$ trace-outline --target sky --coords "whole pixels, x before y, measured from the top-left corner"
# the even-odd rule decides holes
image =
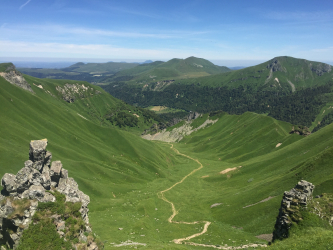
[[[98,62],[119,61],[169,60],[173,58],[185,58],[192,56],[208,59],[219,65],[234,66],[247,66],[266,61],[277,56],[290,56],[309,60],[333,63],[333,0],[312,1],[304,0],[255,1],[248,0],[244,1],[206,0],[120,0],[82,0],[78,1],[60,0],[0,0],[0,61],[9,60],[72,61],[94,61]]]

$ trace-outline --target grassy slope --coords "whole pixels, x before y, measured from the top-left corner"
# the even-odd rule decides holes
[[[224,115],[216,124],[189,137],[176,146],[182,152],[198,159],[204,164],[205,168],[193,178],[191,186],[196,187],[193,193],[200,202],[203,209],[215,220],[217,225],[229,225],[238,228],[234,234],[249,233],[257,235],[262,234],[272,233],[282,196],[284,191],[291,190],[300,179],[305,179],[317,185],[320,192],[333,192],[333,170],[330,163],[333,156],[333,126],[331,125],[305,138],[297,135],[288,135],[291,128],[290,124],[277,121],[269,117],[250,113],[246,113],[240,116]],[[237,170],[224,175],[218,174],[222,170],[239,166],[243,166]],[[246,208],[242,208],[260,201],[270,196],[275,197],[268,201]],[[184,201],[177,201],[184,204],[181,210],[189,210],[189,205]],[[209,204],[224,203],[216,208],[209,209]],[[276,148],[276,143],[283,143],[280,147]],[[200,211],[190,209],[194,212],[192,216]],[[188,212],[182,216],[191,216]],[[235,240],[238,236],[233,236]]]
[[[241,85],[246,86],[250,86],[255,89],[264,88],[269,89],[286,90],[291,91],[292,89],[287,80],[291,81],[295,86],[296,90],[300,88],[324,84],[329,80],[332,79],[333,73],[333,69],[329,72],[324,72],[321,76],[317,75],[315,69],[322,69],[327,66],[323,63],[310,61],[285,56],[283,57],[277,57],[272,59],[267,62],[254,66],[238,70],[216,75],[199,78],[179,81],[182,83],[187,84],[200,83],[201,86],[211,86],[216,87],[223,86],[227,86],[231,88],[236,88]],[[266,81],[270,74],[270,68],[267,66],[273,63],[277,59],[281,67],[281,69],[272,73],[270,80]],[[278,77],[279,83],[274,79]],[[310,69],[314,67],[314,71]]]
[[[78,107],[72,107],[66,103],[61,102],[39,90],[36,86],[32,85],[35,95],[21,89],[0,78],[1,94],[0,92],[1,114],[0,125],[1,129],[0,150],[0,157],[1,161],[0,176],[7,172],[15,173],[24,166],[24,161],[28,159],[29,141],[35,139],[47,138],[49,142],[48,150],[53,153],[53,160],[61,160],[65,168],[69,170],[70,176],[75,178],[83,192],[87,193],[91,198],[91,222],[97,233],[105,240],[117,240],[111,232],[117,230],[119,226],[113,223],[112,213],[108,214],[107,218],[101,217],[101,212],[107,211],[115,204],[121,205],[125,202],[123,197],[129,191],[147,188],[148,183],[159,180],[172,172],[175,164],[181,163],[182,159],[178,160],[174,153],[166,147],[157,145],[125,131],[111,128],[102,127],[91,121],[86,120],[77,115]],[[145,204],[152,201],[147,197],[141,197]],[[145,224],[146,217],[137,223]],[[132,223],[129,219],[123,223]],[[43,79],[44,87],[48,84]],[[138,200],[139,195],[135,195]],[[123,216],[123,211],[119,216]]]
[[[108,127],[112,126],[110,122],[106,120],[106,115],[117,110],[132,114],[139,114],[139,119],[138,126],[131,128],[126,127],[122,129],[133,131],[132,132],[139,134],[145,129],[151,126],[152,122],[148,123],[144,121],[141,111],[132,106],[125,103],[107,93],[99,87],[85,82],[80,82],[72,80],[41,79],[25,75],[26,80],[30,83],[36,93],[44,100],[67,109],[69,108],[72,110],[77,112],[76,115],[80,115],[97,124]],[[61,96],[56,89],[57,86],[63,87],[66,83],[73,84],[79,83],[89,87],[95,91],[99,91],[100,94],[91,96],[82,99],[78,98],[72,103],[67,103],[61,100]],[[48,91],[56,97],[54,98],[45,92]],[[36,85],[41,85],[44,89],[37,88]]]

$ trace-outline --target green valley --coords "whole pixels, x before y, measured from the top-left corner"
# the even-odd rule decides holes
[[[305,179],[315,184],[315,195],[333,192],[333,169],[331,165],[333,154],[333,124],[327,125],[315,133],[305,136],[297,134],[298,124],[277,120],[265,114],[241,111],[234,115],[223,112],[208,112],[188,124],[198,129],[177,143],[145,140],[138,135],[161,118],[151,112],[125,103],[111,96],[99,87],[85,82],[69,80],[39,79],[31,76],[23,75],[33,92],[25,90],[0,77],[0,101],[1,105],[0,134],[0,177],[7,173],[16,173],[27,159],[26,150],[31,140],[47,138],[49,142],[48,149],[52,151],[54,160],[61,160],[82,191],[90,196],[90,222],[94,231],[107,249],[212,249],[225,249],[258,248],[269,243],[261,236],[272,234],[284,192],[294,187],[298,181]],[[273,243],[268,249],[290,249],[294,242],[299,244],[296,238],[308,238],[308,243],[302,241],[302,248],[311,248],[316,241],[316,249],[326,249],[333,237],[332,227],[307,223],[286,240]],[[324,108],[323,95],[329,99],[332,85],[311,86],[315,92],[310,99],[323,102],[314,107],[316,112]],[[293,95],[301,99],[302,90],[297,90]],[[216,121],[202,126],[207,119]],[[182,124],[168,129],[178,129]],[[0,64],[0,69],[4,68],[9,66]]]

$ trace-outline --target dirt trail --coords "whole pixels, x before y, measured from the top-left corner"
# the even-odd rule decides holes
[[[250,247],[267,247],[267,245],[265,244],[251,244],[243,245],[235,247],[226,245],[224,246],[213,245],[209,245],[191,242],[184,242],[204,234],[205,233],[206,233],[211,222],[207,221],[199,221],[189,222],[177,221],[173,221],[174,217],[178,214],[178,212],[175,207],[174,203],[165,198],[164,193],[169,191],[173,188],[179,184],[181,184],[185,179],[193,174],[203,168],[203,166],[201,162],[197,159],[195,159],[187,155],[180,153],[177,149],[173,148],[173,144],[171,144],[171,149],[173,149],[176,153],[192,160],[198,163],[200,166],[199,168],[195,169],[188,174],[184,177],[181,180],[170,187],[164,190],[157,193],[159,198],[170,204],[172,208],[172,215],[168,218],[168,222],[170,223],[181,224],[190,224],[188,225],[195,224],[204,223],[204,227],[202,231],[202,232],[194,234],[190,236],[183,238],[178,239],[174,239],[173,242],[177,244],[182,244],[184,243],[189,245],[196,246],[208,247],[218,249],[244,249]]]

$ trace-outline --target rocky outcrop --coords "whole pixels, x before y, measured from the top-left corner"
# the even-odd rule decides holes
[[[332,66],[328,64],[321,63],[315,64],[317,65],[312,65],[312,63],[309,64],[311,71],[315,72],[318,76],[322,76],[324,73],[328,73],[332,70]]]
[[[297,126],[293,126],[291,132],[290,130],[289,134],[299,134],[297,135],[307,136],[311,134],[311,132],[306,126],[298,125]]]
[[[273,73],[274,72],[279,71],[283,72],[287,72],[285,68],[282,66],[277,58],[275,58],[271,60],[267,66],[267,69],[271,69]]]
[[[187,121],[182,126],[175,128],[171,131],[167,131],[167,129],[165,129],[160,132],[150,135],[152,134],[145,134],[141,135],[142,138],[148,140],[156,140],[168,142],[177,142],[183,139],[185,135],[186,136],[190,134],[215,123],[219,120],[218,119],[214,120],[207,119],[205,122],[196,128],[191,127],[191,121],[193,120]]]
[[[4,72],[0,72],[0,76],[1,76],[5,79],[10,83],[33,93],[35,93],[34,92],[29,84],[24,78],[20,72],[16,70],[14,65],[10,63],[9,63]]]
[[[66,83],[63,87],[57,86],[56,89],[61,95],[63,100],[64,100],[69,103],[71,103],[75,101],[77,99],[82,99],[92,95],[96,95],[101,93],[101,92],[83,84],[75,83],[77,84],[72,84]]]
[[[295,223],[303,219],[302,218],[300,213],[300,209],[306,207],[308,203],[312,198],[312,194],[315,186],[311,183],[304,180],[302,180],[292,189],[288,192],[287,190],[284,194],[278,216],[276,221],[275,228],[273,234],[273,241],[278,239],[289,238],[289,230],[294,222]]]
[[[0,197],[0,245],[4,244],[11,248],[16,249],[23,231],[28,228],[36,211],[39,202],[56,202],[55,191],[66,196],[66,202],[81,203],[81,207],[79,211],[85,224],[85,231],[80,234],[84,239],[84,232],[91,232],[88,215],[89,210],[88,207],[90,200],[89,196],[80,191],[77,184],[73,178],[68,177],[68,171],[64,169],[60,161],[54,161],[51,163],[52,156],[51,152],[46,151],[47,139],[30,142],[29,159],[24,163],[24,167],[15,175],[10,173],[6,173],[1,180],[2,189]],[[63,233],[63,228],[57,225],[61,222],[55,220],[60,237]]]

